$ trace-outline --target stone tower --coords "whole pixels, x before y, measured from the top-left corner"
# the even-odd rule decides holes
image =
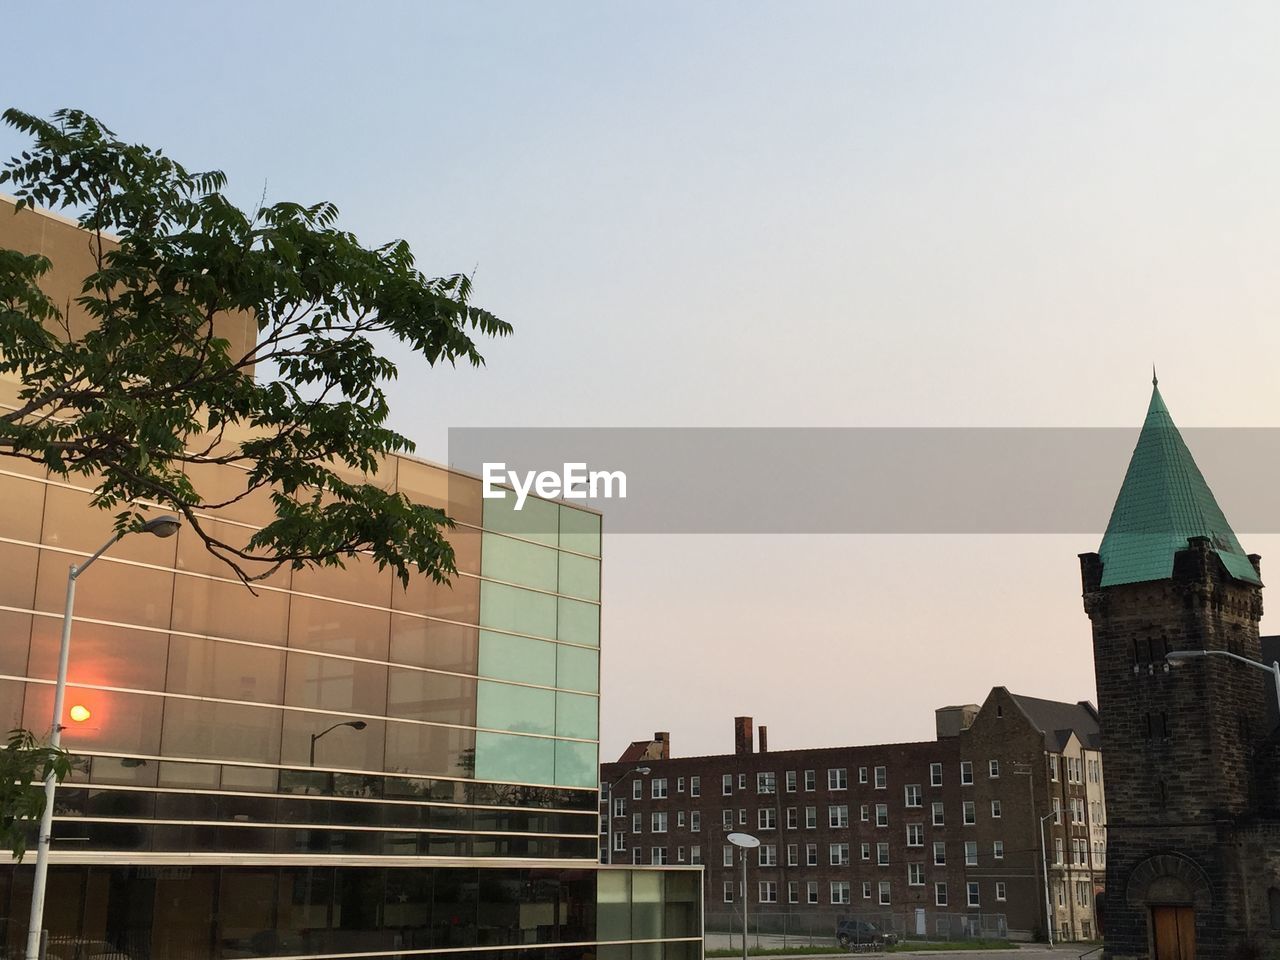
[[[1105,932],[1107,958],[1209,959],[1247,957],[1259,925],[1266,930],[1267,918],[1250,918],[1246,899],[1251,880],[1237,829],[1252,820],[1256,804],[1253,750],[1264,735],[1265,674],[1227,657],[1212,655],[1168,663],[1170,651],[1225,651],[1256,661],[1260,659],[1259,628],[1262,606],[1258,556],[1246,556],[1171,418],[1154,381],[1150,407],[1099,551],[1081,556],[1084,606],[1091,621],[1103,746],[1107,767],[1107,882]]]

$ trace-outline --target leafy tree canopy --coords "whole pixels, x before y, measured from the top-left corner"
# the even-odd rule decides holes
[[[51,773],[61,782],[70,771],[71,758],[65,751],[42,744],[27,730],[14,730],[0,750],[0,847],[10,851],[20,862],[25,854],[30,824],[39,820],[45,807],[44,782]]]
[[[383,388],[398,370],[374,345],[388,336],[408,345],[429,363],[484,363],[473,336],[507,336],[511,326],[470,302],[471,283],[463,274],[434,279],[420,272],[404,240],[368,247],[338,227],[333,204],[274,203],[246,213],[226,199],[222,172],[192,173],[157,149],[124,142],[98,120],[78,110],[60,110],[47,120],[10,108],[2,119],[32,139],[32,147],[3,166],[0,182],[23,205],[63,209],[83,226],[96,264],[76,301],[94,325],[74,338],[67,314],[40,289],[51,264],[45,257],[0,249],[0,373],[22,382],[17,410],[0,410],[0,455],[43,463],[55,476],[91,477],[95,507],[116,510],[117,530],[136,529],[154,507],[173,511],[247,584],[283,566],[338,565],[362,551],[407,582],[413,568],[441,581],[454,572],[453,552],[441,529],[452,525],[445,513],[363,481],[384,454],[412,451],[412,442],[385,426],[389,408]],[[275,517],[245,542],[235,542],[208,520],[248,495],[269,490]],[[189,467],[199,464],[234,465],[245,470],[244,490],[229,497],[203,494]],[[256,320],[257,342],[236,348],[215,326],[214,318],[240,315]],[[254,370],[271,370],[271,379],[255,379]]]

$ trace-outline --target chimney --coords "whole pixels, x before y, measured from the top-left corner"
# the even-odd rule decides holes
[[[669,732],[664,731],[654,732],[654,740],[659,746],[657,759],[665,760],[670,758],[670,736]]]
[[[767,736],[767,725],[761,725],[758,729],[758,747],[759,753],[768,753]]]
[[[735,728],[735,754],[740,756],[753,754],[753,721],[751,717],[736,717],[734,722]]]

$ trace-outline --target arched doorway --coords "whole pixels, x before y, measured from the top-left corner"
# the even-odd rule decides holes
[[[1144,860],[1131,872],[1126,888],[1126,899],[1130,906],[1142,909],[1148,915],[1148,933],[1149,955],[1153,960],[1196,960],[1196,917],[1205,917],[1212,902],[1211,889],[1204,871],[1192,860],[1180,854],[1161,854]]]

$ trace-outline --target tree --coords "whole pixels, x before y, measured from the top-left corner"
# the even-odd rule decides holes
[[[69,755],[65,751],[40,744],[30,732],[23,730],[11,731],[8,742],[0,750],[0,845],[11,851],[18,861],[22,860],[26,850],[28,824],[39,820],[45,807],[44,782],[51,772],[60,782],[69,773],[71,764]]]
[[[246,214],[223,196],[226,179],[221,172],[192,173],[157,149],[125,143],[99,121],[79,110],[60,110],[49,121],[9,108],[3,121],[34,139],[32,148],[6,163],[0,175],[22,207],[35,204],[71,212],[87,233],[96,265],[75,303],[91,318],[93,328],[73,338],[67,313],[42,292],[39,282],[52,266],[46,258],[0,249],[0,373],[22,381],[18,409],[0,412],[0,455],[40,462],[54,475],[92,477],[94,507],[115,510],[117,531],[138,529],[150,508],[172,510],[247,585],[283,566],[338,565],[362,552],[407,583],[413,569],[444,583],[455,570],[446,513],[349,477],[375,474],[380,456],[413,450],[412,441],[384,426],[389,410],[383,387],[398,371],[374,344],[389,337],[408,345],[429,364],[484,363],[472,335],[506,336],[511,326],[470,302],[471,280],[462,274],[432,279],[420,272],[404,240],[368,247],[337,227],[333,204],[273,203]],[[260,489],[269,491],[275,517],[244,543],[229,542],[207,519]],[[194,464],[236,465],[245,471],[245,490],[229,497],[204,496],[186,468]],[[255,319],[258,339],[242,351],[218,333],[216,318],[238,315]]]

